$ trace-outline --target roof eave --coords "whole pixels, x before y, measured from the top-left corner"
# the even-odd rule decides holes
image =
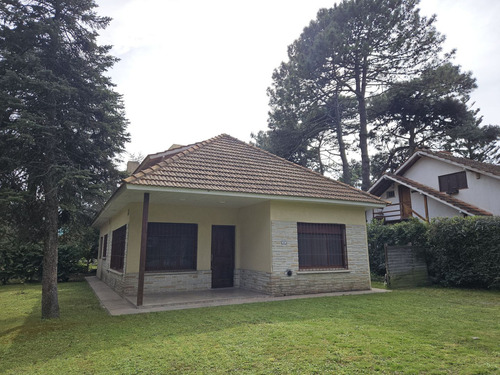
[[[380,195],[378,194],[377,193],[379,188],[382,188],[382,186],[381,186],[387,178],[385,177],[388,175],[384,174],[368,189],[368,193],[372,194],[376,196],[380,197],[386,189],[382,190]]]
[[[404,183],[404,182],[390,176],[386,176],[386,178],[398,183],[399,184],[403,185],[428,197],[438,201],[462,213],[466,214],[470,216],[475,216],[475,214],[468,211],[462,208],[460,208],[435,196],[424,191],[410,184]]]
[[[297,202],[312,203],[323,203],[342,205],[348,205],[361,207],[365,207],[366,209],[377,208],[382,208],[386,206],[387,202],[381,200],[381,203],[358,201],[325,198],[305,197],[282,195],[261,194],[236,192],[213,190],[195,189],[177,188],[129,184],[124,184],[127,190],[135,191],[154,192],[165,192],[180,193],[197,194],[214,195],[235,197],[250,198],[254,197],[256,198],[273,200]]]
[[[394,171],[394,174],[399,175],[405,172],[418,161],[422,155],[421,151],[416,151],[398,168]]]
[[[125,187],[123,187],[127,184],[122,184],[117,188],[111,196],[106,202],[100,211],[95,216],[91,224],[91,227],[97,227],[97,224],[99,220],[115,199],[121,194],[122,194],[125,189]]]

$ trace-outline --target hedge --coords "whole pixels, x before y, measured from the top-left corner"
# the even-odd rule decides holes
[[[483,288],[500,288],[500,217],[483,217],[477,216],[462,218],[458,217],[435,220],[431,223],[428,233],[428,263],[430,275],[434,277],[436,282],[442,285],[449,286]]]
[[[38,243],[16,244],[10,244],[6,246],[5,242],[0,242],[0,284],[6,284],[11,280],[20,281],[40,281],[42,277],[43,249],[42,245]],[[78,249],[67,245],[60,245],[58,251],[58,281],[68,281],[71,275],[86,273],[87,269],[86,265],[81,262],[82,256]]]
[[[433,282],[446,286],[478,288],[500,288],[500,217],[459,217],[434,219],[429,225],[415,219],[392,225],[384,225],[380,222],[375,221],[367,225],[370,262],[370,266],[373,273],[380,275],[385,274],[385,265],[384,244],[393,245],[404,245],[410,243],[425,250],[429,273]]]

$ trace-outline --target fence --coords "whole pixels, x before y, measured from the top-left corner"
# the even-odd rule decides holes
[[[424,252],[421,250],[414,248],[410,244],[403,246],[389,246],[385,245],[386,283],[392,288],[401,288],[428,285],[429,282]]]

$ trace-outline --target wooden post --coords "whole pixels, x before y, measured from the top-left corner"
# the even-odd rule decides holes
[[[142,225],[141,240],[140,255],[139,276],[138,280],[137,301],[137,306],[143,306],[144,284],[144,279],[146,259],[147,237],[148,218],[149,204],[149,193],[144,193],[143,208]]]
[[[428,205],[427,195],[424,195],[424,199],[425,213],[425,217],[427,222],[429,222],[429,218]]]

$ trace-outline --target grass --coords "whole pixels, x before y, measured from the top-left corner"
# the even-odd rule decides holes
[[[40,321],[40,285],[12,285],[0,287],[0,374],[135,374],[139,373],[158,374],[192,373],[305,374],[324,373],[347,374],[359,373],[492,374],[500,372],[500,292],[432,288],[402,290],[381,294],[295,300],[112,317],[102,310],[86,283],[66,283],[59,286],[61,319],[50,321]]]

